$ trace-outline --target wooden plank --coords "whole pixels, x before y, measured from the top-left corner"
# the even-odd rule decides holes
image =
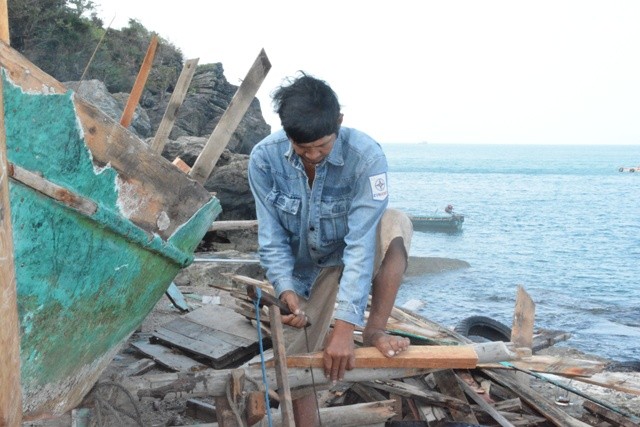
[[[323,408],[319,409],[321,424],[324,426],[369,426],[371,427],[382,426],[395,415],[393,408],[393,401],[389,400],[373,402]],[[273,427],[284,427],[285,425],[280,419],[274,417]]]
[[[606,363],[590,360],[554,356],[538,355],[532,356],[509,362],[511,364],[517,368],[535,372],[551,373],[566,376],[589,376],[603,371]],[[477,366],[481,368],[489,368],[501,369],[509,367],[499,363],[482,363]]]
[[[138,105],[149,74],[151,69],[158,43],[158,36],[154,33],[149,45],[142,64],[133,87],[132,89],[121,117],[120,124],[126,128],[130,126],[132,121],[135,110]]]
[[[200,421],[211,422],[217,422],[216,411],[214,406],[208,403],[199,400],[193,399],[187,399],[186,406],[185,415],[189,417]]]
[[[483,373],[490,378],[508,388],[536,410],[550,422],[558,427],[588,427],[589,425],[572,417],[543,395],[537,392],[530,387],[520,383],[507,375],[487,369],[482,369]]]
[[[226,147],[234,132],[255,96],[259,88],[271,67],[269,60],[263,48],[249,71],[211,135],[195,163],[189,174],[192,177],[198,182],[202,184],[207,180],[219,158]]]
[[[201,395],[218,396],[226,395],[226,387],[230,370],[226,369],[209,369],[195,373],[167,373],[123,378],[120,383],[134,395],[143,396],[158,395],[157,391],[165,387],[168,391],[160,396],[164,397],[168,393],[177,391],[195,396]],[[430,371],[423,369],[379,368],[381,369],[358,369],[345,372],[344,382],[362,382],[379,381],[423,375]],[[323,368],[293,368],[288,370],[288,379],[290,387],[301,387],[313,385],[317,387],[326,387],[331,386],[331,382],[324,374]],[[425,399],[430,399],[442,402],[439,406],[448,406],[454,399],[443,396],[438,393],[428,393],[414,387],[414,391],[406,395],[410,396],[418,394]],[[262,368],[258,366],[250,366],[244,369],[247,376],[260,383],[262,382]],[[276,390],[277,384],[275,370],[271,368],[266,370],[267,381],[271,390]],[[371,386],[379,388],[378,382]]]
[[[163,325],[163,328],[182,334],[190,338],[196,339],[205,343],[216,344],[221,341],[239,348],[245,348],[253,345],[257,343],[257,339],[249,339],[236,335],[232,333],[208,327],[191,321],[185,318],[178,318]]]
[[[365,381],[363,384],[391,393],[397,394],[405,397],[418,399],[432,405],[452,409],[463,410],[469,406],[465,399],[463,400],[437,392],[428,390],[424,387],[414,386],[410,384],[395,380],[387,380],[385,381]]]
[[[583,407],[589,411],[593,413],[599,417],[604,418],[608,422],[615,426],[628,427],[640,427],[637,416],[635,422],[609,409],[599,405],[586,399],[583,403]]]
[[[140,341],[130,344],[135,348],[158,363],[168,369],[178,372],[189,372],[200,371],[208,367],[182,354],[177,353],[166,347],[161,345],[152,344],[146,341]]]
[[[517,294],[512,327],[511,342],[513,342],[518,349],[522,347],[531,349],[533,342],[533,334],[535,315],[535,304],[529,295],[522,286],[518,286]]]
[[[409,346],[407,350],[394,357],[390,358],[382,354],[374,347],[364,347],[355,349],[355,368],[380,368],[384,367],[391,368],[450,368],[471,369],[476,367],[478,358],[477,354],[472,346]],[[323,367],[322,351],[306,354],[287,356],[287,367]]]
[[[604,388],[608,388],[619,391],[640,396],[640,378],[635,378],[625,374],[626,373],[608,372],[602,372],[589,377],[572,377],[572,379],[582,382],[599,386]]]
[[[242,338],[247,341],[252,343],[257,341],[258,336],[256,327],[251,324],[246,318],[238,313],[234,310],[228,307],[220,305],[205,305],[191,312],[183,317],[192,322],[214,329],[229,333]]]
[[[447,414],[441,407],[430,405],[416,399],[414,399],[415,405],[418,412],[421,420],[427,421],[428,423],[443,420],[447,418]],[[407,378],[402,381],[415,387],[425,387],[425,382],[422,381],[416,378]]]
[[[10,46],[10,33],[9,28],[8,9],[7,0],[2,0],[0,3],[0,41]]]
[[[134,376],[141,375],[145,373],[154,368],[156,364],[154,360],[145,358],[143,358],[135,362],[128,366],[122,371],[119,374],[123,376]]]
[[[196,70],[199,58],[186,60],[177,82],[155,136],[151,144],[151,150],[159,154],[161,154],[176,120],[178,111],[184,100],[194,74]]]
[[[0,77],[0,316],[2,323],[0,330],[0,400],[0,425],[13,426],[21,425],[22,417],[22,402],[20,370],[20,339],[13,243],[9,188],[5,125],[4,121],[3,82]],[[6,1],[2,0],[3,6],[6,13]]]
[[[270,306],[269,311],[272,334],[272,338],[274,353],[276,364],[276,374],[282,421],[283,427],[295,427],[295,423],[294,419],[291,392],[288,379],[287,366],[283,328],[280,312],[278,308],[274,306]]]
[[[493,407],[488,403],[473,390],[467,383],[457,376],[456,377],[459,385],[469,397],[470,397],[488,414],[501,426],[506,427],[514,427],[513,424],[502,415]]]
[[[40,176],[17,165],[10,163],[8,165],[8,174],[12,179],[41,193],[83,214],[90,216],[94,214],[97,210],[97,204],[90,200],[75,194],[67,189],[45,179]]]
[[[226,359],[227,355],[236,351],[237,347],[221,341],[216,344],[206,343],[169,330],[165,328],[159,328],[152,336],[159,341],[173,346],[190,353],[205,357],[209,359],[217,365]]]
[[[474,414],[465,397],[465,393],[459,386],[457,378],[452,370],[449,369],[436,372],[433,374],[439,389],[442,393],[455,398],[465,403],[465,405],[459,408],[450,408],[450,412],[453,420],[473,424],[479,424]]]
[[[233,221],[216,221],[210,226],[209,231],[219,231],[242,230],[247,229],[254,230],[258,230],[258,224],[257,220],[235,220]]]

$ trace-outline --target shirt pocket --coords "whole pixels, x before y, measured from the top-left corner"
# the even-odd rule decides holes
[[[349,201],[346,199],[326,199],[321,202],[320,215],[321,239],[323,243],[327,243],[342,242],[344,239],[348,231],[348,215]]]
[[[296,236],[298,236],[300,232],[300,222],[301,222],[299,213],[301,201],[300,198],[294,197],[281,193],[282,192],[271,191],[267,196],[267,200],[276,208],[275,210],[280,220],[280,224],[289,232]]]

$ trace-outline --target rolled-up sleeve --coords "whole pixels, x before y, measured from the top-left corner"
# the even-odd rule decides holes
[[[374,265],[377,226],[388,204],[387,173],[388,168],[386,159],[382,153],[370,160],[358,174],[354,187],[354,195],[348,218],[349,231],[345,238],[346,245],[343,256],[344,269],[337,298],[337,306],[335,312],[335,318],[357,325],[363,326],[365,312],[371,287],[371,283]]]

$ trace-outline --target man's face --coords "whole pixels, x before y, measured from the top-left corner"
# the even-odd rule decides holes
[[[305,166],[315,166],[321,163],[330,153],[337,138],[336,133],[328,135],[312,142],[302,144],[298,144],[291,140],[293,148],[296,153],[302,160]]]

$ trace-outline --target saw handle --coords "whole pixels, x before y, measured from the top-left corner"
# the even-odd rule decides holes
[[[276,306],[280,311],[281,315],[289,315],[293,314],[287,305],[283,302],[271,294],[267,292],[260,292],[260,297],[258,303],[260,307],[266,305],[270,307]],[[246,287],[247,294],[254,302],[258,296],[258,292],[256,286],[257,285],[249,284]],[[307,317],[307,322],[305,326],[310,326],[311,324]]]

